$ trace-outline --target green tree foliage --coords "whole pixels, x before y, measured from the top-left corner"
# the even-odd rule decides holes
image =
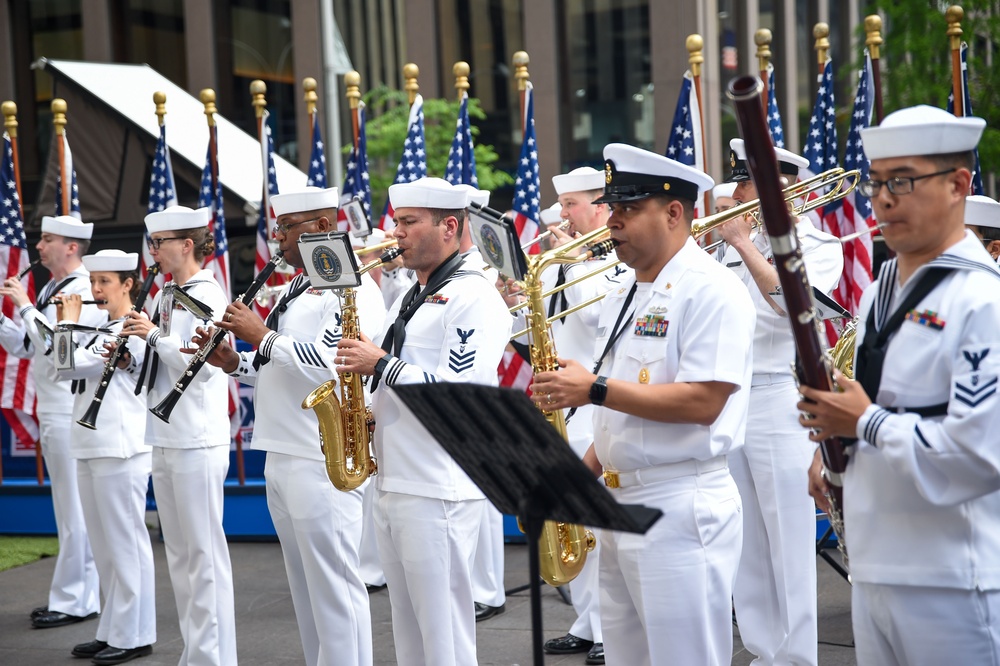
[[[367,149],[373,200],[372,205],[373,216],[379,216],[383,209],[388,187],[393,183],[408,129],[409,106],[406,92],[379,86],[369,91],[365,96],[367,118],[366,127]],[[455,99],[424,99],[423,105],[428,176],[443,177],[459,111],[459,102]],[[472,128],[479,187],[490,191],[514,181],[508,173],[492,168],[499,157],[491,145],[482,145],[477,142],[479,130],[474,121],[484,119],[486,115],[475,98],[470,98],[468,107]]]
[[[917,104],[927,104],[944,109],[952,86],[951,54],[945,12],[950,3],[927,0],[877,0],[868,7],[868,15],[879,11],[885,19],[882,34],[885,41],[880,52],[883,68],[882,84],[885,113]],[[968,58],[969,84],[973,114],[987,120],[987,126],[979,146],[980,159],[986,187],[986,175],[997,170],[1000,163],[1000,69],[986,65],[986,43],[1000,44],[1000,17],[987,15],[996,3],[992,0],[964,0],[961,4],[966,14],[962,22],[963,38],[969,45]]]

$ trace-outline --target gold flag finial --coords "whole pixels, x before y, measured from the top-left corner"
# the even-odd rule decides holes
[[[404,88],[408,95],[409,104],[412,105],[419,90],[419,85],[417,80],[419,75],[419,69],[417,65],[413,63],[406,63],[403,68],[403,73],[405,81]]]
[[[304,98],[307,106],[307,113],[311,116],[315,114],[318,100],[317,87],[317,82],[315,78],[311,77],[305,77],[303,80]]]
[[[524,51],[516,51],[513,56],[513,63],[515,67],[514,77],[517,83],[518,90],[523,91],[527,89],[527,83],[530,77],[527,69],[530,61],[528,53]]]
[[[817,53],[817,60],[822,69],[825,65],[830,47],[829,36],[830,32],[829,25],[824,22],[820,22],[814,25],[813,34],[815,41],[814,47]]]
[[[964,11],[962,7],[958,5],[952,5],[947,8],[945,15],[948,25],[946,34],[950,37],[950,49],[956,51],[960,49],[962,40],[963,31],[961,25],[964,15]]]
[[[346,97],[348,98],[349,104],[351,109],[357,109],[361,98],[360,87],[361,77],[359,72],[352,71],[345,74]]]
[[[215,91],[209,87],[200,91],[199,97],[204,106],[204,112],[207,118],[208,125],[211,127],[215,126],[214,114],[218,112],[215,104],[216,96]]]
[[[470,87],[468,77],[471,71],[468,63],[464,61],[457,61],[453,67],[453,74],[456,78],[455,87],[458,91],[458,97],[460,101],[464,93],[467,93]]]
[[[4,101],[0,107],[1,110],[4,117],[4,126],[11,139],[16,139],[18,123],[16,119],[17,107],[13,101]]]
[[[864,23],[866,35],[866,46],[869,51],[870,57],[874,60],[880,59],[880,47],[883,42],[881,34],[882,24],[882,18],[877,14],[873,14],[865,17]]]
[[[759,61],[759,70],[762,71],[766,70],[771,58],[772,54],[770,49],[770,45],[772,40],[772,32],[768,29],[760,29],[755,32],[754,41],[757,47],[756,56]]]
[[[53,124],[57,135],[64,134],[67,121],[66,115],[67,109],[67,105],[65,100],[60,98],[56,98],[52,100],[50,107],[53,117]]]
[[[255,114],[258,119],[262,118],[267,105],[266,98],[267,87],[264,81],[259,79],[251,81],[249,88],[252,98],[252,104],[255,110]]]
[[[163,127],[164,124],[164,117],[167,113],[165,108],[166,94],[160,90],[153,93],[153,99],[155,107],[155,113],[158,118],[158,124]]]
[[[686,48],[689,53],[689,64],[692,76],[696,77],[700,76],[700,72],[701,66],[704,62],[703,49],[703,37],[699,34],[692,34],[687,36],[685,44]]]

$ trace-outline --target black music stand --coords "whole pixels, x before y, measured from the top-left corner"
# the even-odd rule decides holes
[[[545,519],[643,534],[663,515],[660,510],[638,505],[620,505],[594,476],[523,392],[510,389],[459,383],[398,385],[392,389],[427,430],[454,459],[501,512],[520,516],[529,545],[533,654],[535,666],[543,665],[541,600],[538,543]]]

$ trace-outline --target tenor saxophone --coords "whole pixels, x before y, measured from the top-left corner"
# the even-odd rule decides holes
[[[558,370],[557,354],[546,312],[541,275],[545,268],[555,263],[569,264],[606,254],[615,246],[613,241],[605,240],[592,245],[577,256],[570,256],[570,252],[581,248],[607,234],[607,229],[599,229],[562,246],[539,255],[530,262],[523,284],[523,290],[527,298],[527,320],[530,333],[530,354],[533,373]],[[545,520],[539,543],[540,575],[551,586],[560,586],[573,580],[582,570],[588,553],[594,549],[596,542],[594,534],[582,525]],[[561,409],[549,411],[540,405],[544,418],[568,441],[565,416]]]
[[[324,454],[326,471],[334,487],[345,492],[358,488],[371,476],[377,474],[377,462],[371,451],[371,435],[369,425],[373,420],[370,408],[366,406],[362,376],[358,373],[342,373],[339,378],[327,381],[312,391],[303,401],[301,407],[315,411],[319,424],[320,443]],[[360,328],[356,302],[356,291],[352,288],[345,288],[342,295],[341,316],[342,338],[360,340]],[[377,259],[361,267],[359,273],[365,273],[398,256],[402,251],[397,248],[390,248]]]

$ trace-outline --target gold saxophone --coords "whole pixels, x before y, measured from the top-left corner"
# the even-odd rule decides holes
[[[371,476],[377,474],[377,462],[371,453],[371,435],[369,424],[373,420],[371,410],[365,403],[362,375],[356,373],[342,373],[339,378],[339,401],[336,390],[338,383],[336,379],[329,380],[312,391],[303,401],[301,408],[314,410],[318,419],[321,448],[324,453],[327,474],[335,488],[346,492],[358,488]],[[342,335],[344,339],[361,340],[355,288],[344,288],[342,296],[341,317]],[[402,251],[392,247],[375,260],[361,267],[358,273],[363,274],[398,256]]]
[[[551,264],[571,264],[607,254],[616,244],[609,239],[594,244],[576,256],[569,256],[570,252],[584,247],[609,233],[606,228],[601,228],[557,248],[544,253],[531,260],[522,288],[527,298],[527,318],[530,335],[530,354],[533,373],[558,370],[557,355],[551,331],[551,325],[546,315],[541,279],[542,271]],[[540,571],[542,577],[549,585],[560,586],[573,580],[580,572],[586,560],[587,553],[594,549],[596,542],[594,534],[581,525],[551,521],[545,521],[539,543]],[[562,410],[548,411],[540,407],[545,418],[560,434],[564,439],[568,439],[565,417]]]

